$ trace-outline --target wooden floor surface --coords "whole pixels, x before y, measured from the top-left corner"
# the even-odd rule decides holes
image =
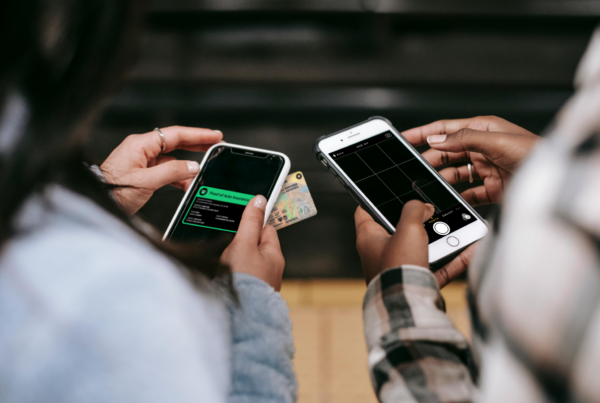
[[[286,280],[282,288],[282,295],[286,300],[290,309],[296,349],[295,366],[299,382],[299,403],[368,403],[377,401],[373,393],[367,369],[367,355],[362,326],[362,300],[366,287],[363,280]],[[454,282],[442,290],[447,305],[447,312],[459,330],[469,338],[470,331],[465,298],[465,283]]]

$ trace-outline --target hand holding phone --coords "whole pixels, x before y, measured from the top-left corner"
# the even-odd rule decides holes
[[[253,198],[244,210],[238,231],[232,242],[225,250],[220,262],[229,266],[232,272],[243,273],[251,275],[264,281],[276,290],[280,291],[285,262],[275,228],[269,225],[263,227],[264,220],[266,213],[267,199],[260,195]]]
[[[361,259],[365,279],[368,285],[373,278],[384,270],[407,264],[428,267],[428,242],[427,233],[421,224],[435,213],[432,205],[413,200],[408,202],[403,208],[401,218],[395,233],[391,235],[380,225],[376,223],[370,215],[359,206],[356,211],[355,218],[357,241],[357,249]]]
[[[513,174],[541,138],[533,133],[501,118],[493,116],[485,116],[465,119],[443,120],[402,132],[403,136],[414,146],[418,146],[429,143],[431,149],[423,153],[423,157],[435,168],[448,163],[457,163],[462,165],[443,169],[440,173],[451,185],[468,180],[469,174],[466,163],[471,162],[473,169],[472,174],[475,179],[483,180],[483,184],[465,191],[460,195],[472,206],[490,203],[499,203],[504,192],[504,187],[510,180]]]
[[[394,233],[405,205],[412,200],[417,200],[434,206],[434,213],[423,225],[428,235],[429,249],[429,263],[437,265],[483,237],[487,232],[487,227],[483,220],[472,208],[387,120],[380,118],[373,118],[367,121],[333,134],[318,139],[315,146],[317,157],[340,181],[365,211],[390,234]]]
[[[409,264],[424,267],[428,267],[428,238],[421,221],[424,216],[429,217],[432,207],[417,201],[410,201],[405,207],[395,233],[391,235],[364,210],[359,206],[356,211],[355,216],[357,239],[357,249],[361,259],[365,279],[368,285],[373,278],[387,269],[394,268]],[[440,289],[464,272],[468,266],[475,250],[476,244],[472,244],[447,264],[434,271],[434,275]],[[419,212],[424,213],[420,217]]]
[[[181,242],[191,242],[237,232],[245,207],[254,196],[261,195],[267,198],[266,211],[271,211],[290,168],[290,160],[282,153],[225,143],[227,144],[217,144],[208,150],[201,164],[199,173],[186,193],[163,238]],[[264,217],[263,226],[268,218]]]

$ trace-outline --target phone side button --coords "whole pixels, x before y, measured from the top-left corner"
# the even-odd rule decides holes
[[[356,195],[352,189],[344,185],[346,189],[348,192],[357,203],[360,206],[364,208],[358,197]]]
[[[451,236],[446,239],[446,240],[449,245],[453,247],[457,247],[460,243],[460,241],[455,237]]]

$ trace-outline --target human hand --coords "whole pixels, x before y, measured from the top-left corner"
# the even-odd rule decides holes
[[[423,224],[435,212],[432,205],[413,200],[405,204],[395,233],[391,235],[364,210],[359,206],[355,213],[355,219],[357,238],[357,249],[361,259],[365,279],[368,285],[372,279],[385,270],[409,264],[428,268],[428,236]],[[476,247],[475,243],[466,249],[457,257],[449,263],[433,273],[441,289],[466,270],[469,264]]]
[[[162,152],[163,142],[157,131],[136,135],[129,135],[109,156],[100,167],[108,184],[125,186],[113,190],[116,201],[127,214],[135,214],[149,199],[156,190],[168,184],[187,190],[193,179],[199,172],[200,167],[197,161],[178,161],[174,157],[163,155],[177,149],[201,152],[205,152],[213,145],[222,140],[223,134],[219,131],[207,129],[173,126],[161,129],[164,136],[166,147]]]
[[[479,241],[469,246],[450,262],[435,271],[434,273],[440,289],[441,289],[452,281],[461,274],[467,270],[469,266],[474,253],[479,243]]]
[[[263,227],[267,200],[264,196],[258,195],[249,202],[244,211],[238,231],[231,244],[227,247],[222,256],[221,263],[229,266],[232,272],[246,273],[264,281],[277,291],[281,290],[282,277],[285,265],[285,260],[282,253],[277,232],[272,226],[267,225]]]
[[[364,274],[367,285],[376,276],[385,270],[407,264],[429,267],[428,256],[428,236],[423,223],[434,214],[434,206],[413,199],[405,204],[395,233],[391,235],[380,225],[374,221],[370,214],[369,214],[359,206],[355,213],[355,220],[357,239],[356,244],[361,260]]]
[[[449,163],[466,163],[471,162],[473,179],[483,179],[484,185],[469,189],[462,193],[463,198],[473,206],[490,203],[498,203],[501,199],[506,184],[520,164],[540,139],[540,137],[503,119],[492,116],[465,119],[439,121],[403,132],[404,137],[413,145],[417,146],[429,143],[431,149],[422,154],[434,168]],[[469,180],[467,164],[456,167],[451,167],[441,170],[440,174],[452,185]]]

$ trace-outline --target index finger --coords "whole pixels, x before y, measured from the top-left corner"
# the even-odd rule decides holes
[[[167,153],[177,149],[181,149],[189,151],[205,151],[213,145],[222,141],[223,135],[221,131],[208,129],[178,126],[171,126],[160,129],[164,136],[166,147],[163,153]],[[162,149],[162,139],[156,130],[144,134],[154,142]]]
[[[477,243],[471,245],[450,262],[438,270],[434,272],[437,281],[440,289],[445,286],[465,271],[467,270],[477,246]]]
[[[463,128],[467,128],[472,119],[458,119],[454,120],[442,120],[408,130],[401,133],[413,146],[419,146],[427,144],[427,137],[431,135],[446,134],[453,133]]]

